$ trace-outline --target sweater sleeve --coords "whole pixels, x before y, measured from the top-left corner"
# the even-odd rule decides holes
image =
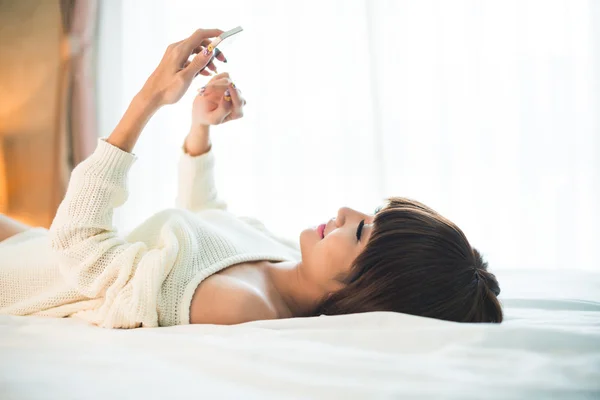
[[[182,151],[178,166],[178,190],[176,202],[177,207],[186,209],[195,212],[201,211],[207,209],[219,209],[227,211],[228,207],[227,203],[219,197],[215,183],[214,175],[215,157],[212,147],[208,152],[198,156],[192,156]]]
[[[142,242],[128,243],[120,237],[113,225],[113,209],[124,204],[128,196],[126,185],[128,172],[137,157],[110,144],[101,137],[93,154],[79,164],[72,172],[66,194],[58,209],[49,231],[52,248],[57,257],[61,273],[78,292],[90,298],[105,296],[111,287],[114,292],[117,286],[123,287],[135,271],[135,266],[147,251],[146,245]]]

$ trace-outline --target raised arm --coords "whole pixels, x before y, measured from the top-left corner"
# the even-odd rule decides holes
[[[194,212],[198,212],[207,209],[216,209],[227,210],[228,206],[226,202],[220,198],[216,187],[214,175],[215,159],[210,142],[209,131],[209,126],[203,126],[196,129],[192,129],[186,138],[183,147],[178,166],[178,189],[176,202],[177,207],[183,208]]]
[[[243,107],[246,102],[240,91],[232,82],[228,73],[222,73],[212,78],[205,87],[200,90],[194,101],[192,113],[192,125],[183,145],[178,167],[178,190],[176,202],[177,206],[195,212],[207,209],[218,209],[227,210],[227,203],[220,198],[215,184],[214,173],[215,160],[210,137],[210,125],[216,125],[243,117]]]
[[[127,198],[126,184],[128,172],[136,157],[131,153],[144,127],[152,115],[163,105],[174,103],[181,98],[197,74],[202,74],[204,67],[211,65],[212,54],[200,52],[207,38],[219,35],[222,30],[197,30],[189,38],[169,46],[160,64],[133,100],[115,129],[107,139],[99,139],[96,151],[73,170],[65,198],[61,203],[50,229],[51,245],[57,256],[61,271],[79,293],[92,299],[110,293],[112,301],[118,298],[117,293],[124,296],[123,288],[128,285],[137,265],[143,257],[159,257],[143,243],[129,243],[120,238],[113,226],[113,209],[123,204]],[[109,325],[128,327],[138,319],[139,309],[126,310],[121,307],[108,307],[120,316]],[[185,63],[191,53],[200,53],[189,63]],[[129,319],[123,316],[130,312]]]
[[[210,125],[215,125],[243,117],[243,108],[246,102],[239,89],[232,82],[228,73],[223,73],[216,76],[203,88],[199,92],[195,99],[192,114],[192,126],[184,142],[178,168],[178,190],[176,202],[177,206],[195,212],[207,209],[218,209],[227,210],[229,205],[219,196],[214,177],[215,159],[210,136]],[[263,222],[251,216],[237,216],[242,220],[271,237],[294,249],[299,251],[299,243],[275,234],[267,229]]]

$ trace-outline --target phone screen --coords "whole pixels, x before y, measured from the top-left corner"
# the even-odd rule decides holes
[[[230,48],[233,43],[240,37],[239,33],[243,31],[243,27],[239,26],[223,33],[211,43],[216,45],[221,51],[226,51],[226,49]]]

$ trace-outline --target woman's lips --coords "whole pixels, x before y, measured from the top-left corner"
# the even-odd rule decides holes
[[[326,227],[326,225],[324,224],[322,224],[317,227],[317,231],[318,231],[321,237],[321,239],[324,238],[324,231]]]

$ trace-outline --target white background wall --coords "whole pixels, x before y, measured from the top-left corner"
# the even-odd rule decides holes
[[[229,29],[241,24],[245,30],[231,46],[222,47],[230,62],[219,66],[219,71],[228,71],[248,101],[245,119],[213,129],[213,143],[217,159],[217,180],[220,192],[235,213],[258,216],[273,230],[295,239],[303,229],[329,220],[342,205],[370,212],[387,196],[405,196],[420,200],[457,223],[490,263],[490,268],[579,268],[600,270],[600,119],[600,59],[600,1],[576,1],[443,1],[230,1],[104,0],[101,12],[98,92],[101,134],[107,137],[131,99],[160,60],[166,46],[189,35],[198,27]],[[129,202],[116,213],[116,224],[126,232],[154,212],[174,205],[176,163],[190,120],[190,110],[195,90],[209,79],[201,77],[179,104],[160,111],[150,123],[134,152],[140,157],[131,173]]]

